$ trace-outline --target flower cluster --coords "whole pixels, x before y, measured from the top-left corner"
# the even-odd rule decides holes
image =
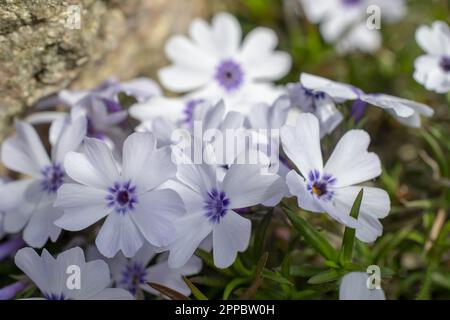
[[[260,27],[249,32],[243,41],[241,28],[236,18],[226,13],[218,13],[210,23],[200,19],[193,20],[188,36],[176,35],[168,40],[164,51],[172,64],[159,70],[159,81],[165,89],[183,94],[179,97],[165,97],[155,81],[142,78],[122,83],[112,77],[92,90],[64,91],[38,102],[37,111],[23,121],[15,121],[15,134],[3,141],[0,158],[6,168],[19,174],[20,179],[5,181],[0,185],[0,237],[5,237],[4,248],[10,253],[25,245],[15,256],[15,263],[28,277],[4,289],[3,297],[12,297],[33,282],[45,299],[121,299],[142,298],[144,294],[161,294],[149,284],[156,283],[188,296],[191,290],[182,277],[201,273],[202,263],[195,253],[212,251],[212,264],[219,269],[228,268],[247,250],[251,241],[255,212],[267,214],[272,208],[294,203],[288,198],[296,198],[296,210],[325,214],[345,227],[356,230],[356,239],[371,243],[384,232],[380,220],[390,213],[390,200],[386,191],[375,186],[373,180],[382,174],[380,157],[369,150],[370,135],[362,129],[353,129],[343,133],[325,164],[321,148],[321,138],[346,129],[350,117],[345,110],[351,100],[354,120],[361,120],[367,104],[383,109],[402,124],[412,127],[421,127],[421,117],[431,117],[434,111],[424,104],[381,93],[366,93],[357,87],[305,73],[301,74],[298,82],[280,86],[274,83],[290,71],[291,59],[288,53],[275,50],[279,41],[272,30]],[[361,29],[361,9],[371,2],[390,7],[391,21],[404,15],[403,1],[305,1],[305,11],[312,21],[319,22],[325,39],[336,43],[344,51],[354,48],[373,50],[375,46]],[[442,92],[450,89],[450,42],[448,27],[442,23],[435,23],[432,28],[420,27],[416,37],[427,54],[417,59],[415,79],[430,89]],[[67,285],[67,269],[77,265],[81,274],[80,290],[72,290]],[[61,242],[64,251],[54,258],[44,249],[40,257],[32,248],[45,248],[49,242]],[[351,209],[361,189],[363,193],[358,217],[350,216]],[[34,125],[49,123],[48,139],[41,139]],[[342,297],[349,297],[348,277],[343,280]],[[66,106],[62,111],[43,110],[57,105]],[[123,103],[123,95],[134,98],[130,106]],[[377,39],[381,36],[375,31],[366,35]],[[201,150],[200,158],[196,152],[198,146]]]

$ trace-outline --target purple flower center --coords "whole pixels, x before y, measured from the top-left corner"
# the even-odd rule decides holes
[[[332,175],[326,174],[321,175],[321,173],[317,170],[313,170],[309,172],[308,177],[307,190],[314,196],[320,199],[327,201],[331,200],[334,194],[331,187],[336,183],[336,179]]]
[[[102,140],[104,140],[105,136],[106,136],[104,132],[100,129],[96,127],[96,125],[92,119],[92,117],[88,116],[87,119],[87,136],[95,138]],[[106,110],[108,114],[115,113],[122,111],[123,109],[119,102],[116,101],[112,99],[100,98],[99,98],[101,102],[103,102],[106,108]],[[118,125],[122,127],[122,128],[126,128],[127,124],[126,120],[125,120],[118,124]]]
[[[325,93],[321,91],[316,91],[311,89],[305,88],[302,84],[301,88],[303,89],[305,96],[312,98],[317,100],[325,98]]]
[[[186,102],[185,107],[183,111],[185,118],[183,121],[183,123],[185,123],[192,127],[193,123],[193,118],[195,107],[205,101],[202,99],[191,99]]]
[[[49,193],[55,193],[63,183],[65,175],[64,171],[62,167],[59,163],[54,163],[56,164],[49,165],[43,168],[41,171],[43,178],[41,182],[41,188],[45,191]]]
[[[204,208],[206,211],[206,215],[210,221],[210,222],[215,223],[220,223],[220,219],[225,215],[227,210],[230,203],[230,199],[226,198],[225,192],[219,192],[217,189],[213,188],[208,194],[207,198],[205,202]]]
[[[299,83],[288,85],[289,97],[292,105],[296,107],[305,112],[310,112],[314,113],[316,110],[316,102],[326,97],[325,93],[321,91],[316,91],[305,87]]]
[[[122,107],[119,102],[113,101],[115,100],[103,98],[102,100],[104,103],[108,112],[109,113],[113,113],[117,112],[122,111]]]
[[[359,5],[362,1],[363,0],[341,0],[342,5],[347,7],[351,7]]]
[[[441,68],[446,72],[450,72],[450,56],[443,56],[441,59],[440,64]]]
[[[135,206],[137,202],[136,190],[136,186],[131,186],[131,180],[123,183],[116,182],[113,187],[108,188],[109,193],[106,197],[108,207],[114,207],[116,212],[123,215],[134,210]]]
[[[243,81],[244,75],[241,66],[237,63],[232,60],[223,60],[217,68],[215,78],[223,88],[227,91],[233,91],[239,88]]]
[[[121,278],[119,282],[121,286],[126,288],[131,294],[135,295],[140,285],[145,283],[146,281],[147,272],[144,265],[137,262],[129,262],[121,274]]]
[[[48,300],[68,300],[63,293],[59,294],[55,294],[51,293],[52,294],[44,294],[44,297]]]

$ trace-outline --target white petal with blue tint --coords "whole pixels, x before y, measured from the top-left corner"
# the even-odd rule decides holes
[[[176,232],[178,239],[173,242],[170,247],[169,264],[170,268],[178,268],[184,265],[192,256],[202,241],[214,230],[212,225],[205,216],[203,212],[195,214],[189,214],[176,222]]]
[[[300,114],[297,119],[297,124],[295,127],[285,126],[281,128],[281,138],[283,149],[288,157],[290,158],[303,174],[307,174],[313,170],[321,170],[323,166],[322,153],[321,155],[320,141],[319,124],[318,120],[314,115],[306,113],[307,114]]]
[[[324,169],[325,172],[333,175],[336,179],[335,187],[347,186],[360,183],[375,178],[381,174],[381,163],[377,155],[367,150],[370,142],[370,136],[364,130],[350,130],[340,139],[333,152],[327,162]]]
[[[297,197],[298,205],[299,207],[304,209],[308,211],[315,212],[319,213],[324,211],[320,204],[316,201],[311,193],[307,191],[306,184],[303,178],[299,174],[294,171],[296,170],[291,170],[286,177],[286,182],[288,187],[291,194]]]
[[[246,250],[249,243],[251,232],[251,221],[242,217],[234,211],[229,211],[214,228],[213,235],[213,250],[214,264],[220,268],[225,268],[231,265],[236,258],[238,252],[242,252]]]
[[[95,242],[100,252],[107,257],[113,257],[118,251],[122,251],[125,256],[130,257],[134,255],[144,243],[144,238],[133,221],[130,215],[122,215],[114,213],[108,216],[98,234]]]
[[[347,274],[342,278],[339,291],[339,300],[386,300],[385,295],[383,289],[369,289],[367,286],[368,274],[363,272],[352,272]]]
[[[72,179],[82,184],[92,187],[100,189],[107,189],[110,185],[110,179],[105,177],[93,164],[87,157],[85,154],[81,153],[74,152],[70,152],[65,156],[64,166],[67,173]]]

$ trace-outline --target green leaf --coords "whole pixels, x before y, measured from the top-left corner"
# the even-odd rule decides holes
[[[151,285],[150,286],[164,295],[168,297],[172,300],[191,300],[190,298],[186,296],[179,292],[172,289],[156,283],[151,282],[147,284]]]
[[[431,279],[433,283],[448,290],[450,290],[450,277],[448,276],[446,276],[441,273],[437,272],[433,272],[431,275]]]
[[[325,271],[318,274],[310,278],[308,281],[309,284],[320,284],[337,280],[338,279],[343,275],[343,271],[340,271],[335,269],[331,269],[326,271]]]
[[[229,282],[228,284],[225,288],[223,294],[223,300],[227,300],[233,291],[238,287],[243,284],[248,283],[248,278],[236,278]]]
[[[314,266],[291,266],[290,269],[290,275],[296,277],[310,277],[318,273],[319,272],[323,271],[323,268]]]
[[[261,277],[261,275],[263,271],[265,266],[266,266],[269,254],[268,252],[264,252],[264,253],[260,258],[257,265],[254,273],[254,277]]]
[[[237,255],[235,261],[232,266],[233,270],[235,270],[237,273],[238,274],[242,276],[249,276],[253,273],[250,270],[245,267],[239,255]]]
[[[341,264],[344,264],[352,261],[356,230],[354,228],[346,227],[345,230],[340,254],[340,258]],[[349,215],[355,219],[358,219],[359,212],[361,204],[363,197],[363,189],[361,189],[356,198],[354,202]]]
[[[440,145],[432,135],[425,131],[421,131],[422,136],[427,143],[434,155],[439,165],[440,170],[442,176],[447,177],[449,176],[449,167],[447,159]]]
[[[312,246],[316,251],[328,260],[338,262],[338,256],[337,252],[321,234],[311,225],[307,221],[303,219],[295,213],[289,208],[283,205],[283,209],[287,216],[294,226],[300,233],[308,244]]]
[[[220,275],[215,274],[214,276],[195,276],[190,278],[191,282],[195,283],[196,284],[205,286],[210,287],[221,288],[225,287],[228,282],[225,278],[220,276]]]
[[[292,286],[293,284],[293,283],[284,277],[278,272],[273,271],[266,269],[264,269],[262,273],[262,276],[263,278],[271,280],[280,284],[287,284]]]
[[[192,293],[197,300],[208,300],[208,298],[192,283],[187,277],[183,276],[183,279],[184,281],[190,289]]]
[[[254,273],[254,279],[250,287],[241,295],[240,299],[248,300],[249,299],[254,296],[254,295],[258,289],[262,284],[262,277],[261,275],[267,262],[269,253],[265,252],[261,257],[259,260]]]
[[[256,230],[253,243],[253,256],[255,260],[260,258],[263,253],[264,246],[266,233],[272,217],[273,210],[272,210],[265,214],[258,227]]]
[[[317,295],[317,291],[309,289],[307,289],[305,290],[299,291],[292,294],[292,299],[296,300],[309,299]]]
[[[205,251],[201,249],[197,249],[195,252],[195,253],[198,257],[202,259],[202,260],[205,264],[206,265],[212,268],[225,275],[233,277],[235,275],[234,274],[230,268],[224,269],[217,268],[214,263],[213,259],[212,254]]]

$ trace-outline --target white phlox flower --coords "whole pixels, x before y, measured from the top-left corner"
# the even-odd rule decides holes
[[[415,66],[414,79],[428,90],[434,91],[438,93],[445,93],[450,91],[450,28],[445,22],[437,21],[430,27],[423,25],[418,28],[415,35],[417,43],[426,53],[415,60],[414,65]]]
[[[170,245],[169,266],[177,268],[183,265],[188,261],[202,241],[211,233],[213,237],[213,250],[214,264],[220,268],[225,268],[231,265],[236,258],[237,253],[245,251],[249,244],[251,229],[251,221],[237,213],[232,209],[244,208],[259,204],[276,195],[280,187],[278,176],[273,174],[261,174],[262,166],[258,165],[232,164],[227,171],[223,179],[219,179],[216,171],[216,167],[212,165],[200,164],[202,165],[178,165],[177,180],[172,182],[171,187],[179,193],[184,202],[187,213],[176,222],[177,239]]]
[[[273,85],[273,81],[280,79],[289,72],[291,65],[291,57],[286,53],[274,50],[279,42],[276,35],[271,29],[260,27],[256,28],[247,35],[241,45],[242,32],[238,20],[232,15],[225,13],[218,13],[213,17],[211,25],[201,19],[194,19],[189,28],[189,37],[178,35],[171,37],[166,44],[165,52],[172,64],[159,70],[159,78],[164,87],[175,92],[184,92],[198,98],[212,100],[213,103],[223,98],[228,110],[236,110],[246,113],[254,102],[274,102],[281,90]]]
[[[78,247],[60,253],[55,259],[45,248],[40,256],[31,248],[24,248],[18,251],[15,257],[15,263],[39,289],[42,294],[42,299],[53,300],[128,300],[133,299],[132,295],[127,291],[119,288],[109,288],[111,282],[110,273],[107,263],[101,260],[86,262],[83,250]],[[73,276],[73,280],[69,278]]]
[[[370,140],[369,134],[362,130],[350,130],[340,139],[327,162],[323,165],[321,150],[319,130],[319,123],[316,117],[309,113],[299,115],[296,127],[284,126],[281,131],[282,146],[286,154],[300,172],[298,174],[294,169],[287,174],[286,181],[291,193],[297,197],[298,206],[308,211],[320,213],[325,212],[332,218],[345,225],[356,229],[356,237],[365,242],[372,242],[382,234],[382,225],[378,220],[387,216],[390,209],[390,200],[387,192],[378,188],[357,185],[375,178],[381,174],[381,164],[377,155],[367,151]],[[358,219],[353,218],[349,214],[357,195],[363,187],[364,191]]]
[[[7,183],[0,187],[0,197],[3,199],[0,204],[0,210],[5,210],[4,225],[5,230],[9,233],[16,233],[23,229],[23,237],[27,244],[34,247],[42,247],[49,238],[55,242],[60,233],[60,228],[54,225],[54,221],[62,214],[62,210],[53,206],[57,190],[68,178],[64,166],[64,158],[67,153],[78,149],[81,144],[86,133],[86,119],[81,116],[75,118],[67,117],[54,121],[50,127],[49,140],[52,147],[50,157],[47,153],[35,129],[29,123],[16,121],[16,135],[8,138],[3,142],[1,155],[3,164],[9,169],[24,174],[27,178]]]
[[[339,288],[339,300],[386,300],[385,295],[383,289],[379,288],[369,288],[368,279],[369,281],[369,274],[362,272],[350,272],[343,277]]]
[[[325,98],[327,95],[336,103],[341,103],[348,100],[359,101],[381,108],[393,116],[396,120],[405,125],[411,127],[420,127],[421,123],[420,116],[431,117],[434,113],[433,109],[424,104],[410,100],[380,93],[373,93],[367,94],[360,89],[351,85],[337,82],[324,78],[306,73],[302,73],[300,77],[300,83],[306,90],[310,90],[313,95],[321,95],[325,92]],[[334,118],[337,119],[339,111],[328,107],[325,118],[319,116],[319,120]],[[321,124],[322,128],[325,124]]]
[[[199,273],[202,267],[201,259],[195,256],[191,257],[186,264],[179,268],[170,268],[168,265],[168,253],[163,253],[155,258],[159,250],[158,249],[146,243],[132,258],[126,258],[123,254],[119,253],[113,258],[106,260],[111,270],[114,286],[125,289],[135,296],[139,294],[139,289],[148,292],[154,295],[160,295],[161,293],[151,287],[148,283],[156,283],[174,290],[188,296],[190,295],[191,291],[183,279],[183,276],[190,276]],[[154,263],[150,264],[153,259]]]
[[[96,245],[99,251],[106,257],[113,257],[119,250],[127,257],[132,257],[147,241],[158,247],[168,245],[175,237],[175,229],[172,220],[184,213],[184,207],[181,198],[172,190],[158,188],[164,183],[175,175],[176,167],[171,160],[171,153],[169,148],[156,149],[156,139],[151,133],[134,133],[127,138],[123,145],[123,160],[120,168],[106,144],[100,140],[91,138],[84,139],[84,153],[71,152],[67,155],[64,163],[67,173],[75,182],[62,185],[58,192],[55,206],[64,210],[64,215],[54,223],[65,230],[76,231],[84,229],[107,216],[96,238]]]
[[[380,30],[381,26],[368,26],[368,24],[378,21],[370,16],[379,13],[380,22],[394,22],[399,20],[405,16],[406,12],[405,0],[300,0],[308,20],[312,22],[320,25],[320,32],[326,42],[335,44],[336,49],[341,53],[345,53],[358,50],[365,52],[374,52],[380,48],[382,41]]]

